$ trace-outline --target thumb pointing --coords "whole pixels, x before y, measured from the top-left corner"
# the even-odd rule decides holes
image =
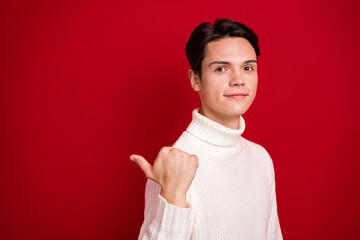
[[[152,167],[145,158],[139,155],[134,154],[130,156],[130,160],[134,161],[141,169],[144,173],[147,178],[152,178]]]

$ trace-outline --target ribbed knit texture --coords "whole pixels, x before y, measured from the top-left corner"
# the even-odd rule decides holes
[[[282,237],[277,212],[274,171],[271,158],[264,148],[241,137],[245,129],[244,119],[240,117],[240,128],[236,130],[230,129],[209,119],[198,113],[196,108],[193,112],[193,119],[189,126],[173,146],[188,153],[197,155],[199,159],[199,166],[194,180],[187,194],[188,208],[180,208],[167,203],[165,199],[160,196],[160,186],[155,182],[148,180],[145,193],[145,219],[140,232],[139,239],[159,239],[228,240],[234,239],[249,240],[280,240]]]

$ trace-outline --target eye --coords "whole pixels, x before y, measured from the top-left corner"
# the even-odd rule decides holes
[[[244,67],[245,71],[252,71],[255,69],[251,66],[246,66]]]
[[[218,72],[223,72],[227,70],[225,67],[219,67],[214,70]]]

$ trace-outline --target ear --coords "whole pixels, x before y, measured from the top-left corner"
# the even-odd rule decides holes
[[[188,77],[189,77],[192,88],[196,91],[199,91],[201,87],[201,84],[199,75],[195,73],[192,69],[189,69],[188,73]]]

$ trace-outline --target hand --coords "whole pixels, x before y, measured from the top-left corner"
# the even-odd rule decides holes
[[[159,152],[152,167],[144,157],[137,155],[131,155],[130,159],[136,162],[138,166],[142,169],[146,177],[158,183],[161,187],[161,196],[165,198],[169,203],[179,207],[186,207],[186,194],[195,176],[199,162],[197,156],[192,155],[172,147],[163,147]]]

